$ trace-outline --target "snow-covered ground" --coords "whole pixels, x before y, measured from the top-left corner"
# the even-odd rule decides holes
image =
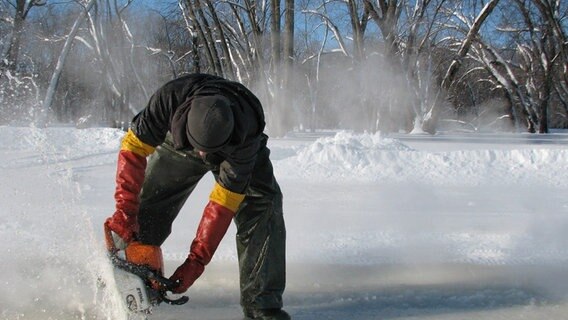
[[[285,196],[285,215],[288,232],[288,285],[285,297],[286,309],[297,319],[567,319],[568,308],[568,136],[561,134],[535,137],[526,135],[470,136],[383,136],[340,132],[336,134],[298,134],[270,141],[275,170]],[[115,162],[122,132],[113,129],[35,128],[0,127],[0,319],[125,319],[111,290],[97,290],[97,277],[108,279],[109,267],[104,256],[101,224],[113,211]],[[233,238],[235,231],[232,227],[203,277],[189,290],[190,304],[178,307],[164,305],[155,309],[151,319],[240,319],[236,254]],[[168,274],[184,259],[213,181],[212,176],[206,176],[187,203],[175,225],[173,234],[163,246]]]

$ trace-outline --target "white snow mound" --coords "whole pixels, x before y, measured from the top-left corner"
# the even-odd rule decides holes
[[[457,184],[461,185],[498,184],[504,182],[509,183],[536,184],[558,186],[567,186],[568,182],[558,174],[558,169],[568,166],[568,150],[560,149],[466,150],[439,152],[417,151],[394,139],[384,138],[379,134],[357,134],[341,132],[332,137],[324,137],[301,149],[295,155],[276,162],[277,176],[283,179],[303,179],[331,181],[348,180],[352,181],[417,182],[436,185]]]

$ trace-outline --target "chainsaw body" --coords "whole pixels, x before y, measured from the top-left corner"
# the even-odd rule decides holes
[[[173,281],[163,277],[163,262],[161,256],[161,251],[157,252],[150,250],[146,250],[145,245],[135,244],[126,248],[124,256],[123,251],[116,248],[111,231],[105,226],[105,238],[107,246],[109,258],[113,266],[113,271],[118,291],[122,300],[129,312],[134,313],[150,313],[153,306],[156,306],[163,302],[172,305],[181,305],[187,303],[189,299],[185,296],[174,299],[167,296],[167,292],[174,288],[177,284]],[[137,254],[133,254],[132,248],[138,246]]]
[[[151,308],[158,303],[157,299],[151,299],[149,295],[148,289],[141,278],[131,273],[115,267],[114,272],[115,281],[122,300],[129,312],[142,312],[146,313],[150,312]]]

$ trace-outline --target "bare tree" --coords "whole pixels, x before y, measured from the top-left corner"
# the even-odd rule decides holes
[[[543,85],[539,97],[539,133],[547,133],[549,129],[549,110],[552,98],[554,88],[559,95],[559,99],[566,105],[566,98],[568,98],[568,38],[566,35],[566,28],[562,28],[562,22],[567,12],[561,13],[561,1],[553,1],[535,0],[534,3],[538,10],[544,22],[539,48],[541,60],[539,58],[540,67],[543,72]]]
[[[274,76],[277,77],[279,76],[280,67],[281,63],[281,51],[282,47],[281,40],[281,0],[270,0],[271,6],[271,52],[272,68]]]
[[[195,17],[193,11],[189,12],[190,9],[186,9],[187,7],[187,1],[179,0],[178,3],[180,9],[185,23],[186,29],[190,36],[191,42],[191,47],[190,49],[192,61],[192,69],[189,71],[196,73],[201,73],[202,65],[201,61],[201,57],[199,53],[199,45],[200,39],[204,39],[202,32],[199,25],[193,22],[197,18],[191,19],[191,17]],[[212,60],[210,51],[206,50],[207,57],[210,62]]]
[[[527,127],[529,131],[547,132],[549,126],[568,125],[568,41],[566,33],[567,3],[556,0],[512,0],[503,5],[497,0],[240,0],[179,0],[175,6],[157,9],[150,20],[140,18],[141,12],[129,10],[134,0],[76,0],[64,2],[0,0],[1,67],[0,99],[7,97],[5,87],[22,83],[23,76],[34,83],[30,96],[40,92],[44,110],[52,110],[62,122],[89,112],[103,119],[129,119],[148,95],[148,89],[161,81],[189,72],[208,72],[238,80],[252,87],[266,107],[268,127],[273,135],[280,135],[295,127],[320,126],[372,131],[426,130],[432,132],[438,129],[437,120],[444,118],[480,123],[482,117],[492,116],[497,121],[510,121],[518,128]],[[29,15],[31,9],[45,4],[39,15]],[[82,70],[81,65],[90,65],[89,73]],[[79,11],[76,2],[86,7]]]
[[[400,46],[401,63],[407,85],[408,91],[412,96],[411,106],[413,111],[412,130],[416,132],[422,131],[422,123],[432,103],[433,88],[437,85],[435,81],[437,68],[434,53],[438,45],[435,40],[442,29],[441,27],[442,11],[447,0],[422,0],[414,2],[414,5],[408,3],[404,6],[403,13],[405,14],[407,22],[402,27],[397,40]]]
[[[93,7],[95,0],[89,0],[85,5],[84,9],[80,11],[80,12],[73,25],[67,37],[62,49],[61,53],[58,58],[57,63],[49,84],[43,104],[43,109],[44,119],[41,121],[45,123],[47,119],[45,117],[50,110],[54,99],[56,90],[61,76],[62,71],[69,53],[71,49],[71,46],[76,36],[80,26],[84,21],[88,11]]]
[[[403,1],[391,0],[377,0],[373,1],[369,0],[364,0],[365,6],[371,17],[380,28],[385,44],[385,54],[391,58],[396,53],[397,49],[396,41],[397,35],[397,28],[402,11],[403,5]]]
[[[12,71],[16,70],[19,56],[21,41],[24,31],[24,23],[31,9],[36,6],[44,6],[47,1],[45,0],[16,0],[15,5],[9,1],[7,3],[14,7],[14,14],[11,33],[9,38],[7,40],[6,50],[5,56],[1,57],[0,65],[0,69],[7,69]]]
[[[509,8],[506,14],[518,17],[518,19],[504,24],[498,30],[503,33],[503,38],[509,37],[514,48],[507,49],[513,53],[506,56],[494,45],[480,39],[475,40],[479,43],[479,49],[473,52],[473,56],[480,61],[489,72],[496,83],[496,87],[503,91],[511,107],[511,115],[517,125],[515,109],[519,109],[528,131],[544,133],[548,132],[549,118],[549,112],[556,94],[558,100],[562,101],[563,88],[567,87],[566,78],[562,75],[565,68],[565,50],[566,44],[563,30],[556,27],[560,24],[559,3],[555,2],[535,0],[514,0],[514,6]]]
[[[194,2],[193,6],[196,13],[199,19],[197,23],[201,24],[202,28],[204,32],[204,36],[205,42],[201,45],[209,47],[212,56],[212,60],[214,69],[214,73],[218,75],[223,75],[223,69],[221,65],[221,58],[219,54],[214,36],[214,31],[211,27],[209,22],[204,12],[201,0],[193,0]]]
[[[33,70],[37,68],[42,62],[37,62],[22,54],[22,48],[30,42],[35,37],[31,27],[26,22],[33,7],[45,6],[46,1],[26,1],[22,0],[12,1],[5,0],[1,2],[0,14],[0,50],[0,122],[5,123],[16,119],[28,121],[30,117],[35,117],[34,112],[37,106],[42,85]]]
[[[91,41],[89,45],[92,49],[100,68],[103,81],[100,88],[102,97],[100,101],[103,107],[102,118],[128,120],[139,111],[139,101],[147,99],[147,95],[134,100],[133,92],[138,89],[148,94],[140,80],[137,73],[138,66],[134,65],[132,58],[133,39],[123,14],[127,8],[131,5],[133,0],[129,0],[121,6],[116,3],[95,2],[92,10],[88,11],[88,24]]]
[[[294,46],[295,12],[295,7],[294,0],[285,0],[285,21],[283,50],[284,54],[284,59],[286,67],[286,70],[292,69],[292,65],[295,59],[294,52]]]
[[[228,39],[226,38],[225,33],[218,14],[215,8],[210,0],[204,0],[206,4],[213,21],[214,25],[214,30],[218,36],[218,40],[224,56],[220,59],[223,61],[223,75],[228,78],[233,79],[235,76],[233,65],[233,63],[229,49]]]
[[[450,88],[454,82],[456,75],[462,64],[463,60],[466,56],[475,38],[479,36],[479,32],[483,24],[499,2],[499,0],[489,0],[470,24],[465,15],[458,16],[457,18],[460,19],[468,24],[468,29],[465,37],[461,42],[458,49],[445,74],[442,79],[440,88],[423,124],[423,130],[430,133],[434,133],[439,119],[445,98],[445,94]]]
[[[196,47],[202,46],[206,57],[209,64],[208,67],[212,69],[212,73],[220,74],[220,63],[218,62],[216,52],[212,51],[211,41],[208,41],[208,35],[207,37],[208,30],[202,25],[200,19],[199,21],[198,14],[196,8],[190,0],[183,0],[187,14],[188,28],[196,33],[198,41]]]
[[[247,39],[248,45],[250,52],[248,53],[252,56],[251,60],[255,62],[253,66],[258,72],[253,73],[254,79],[255,79],[262,83],[266,83],[266,71],[264,65],[265,54],[263,48],[263,40],[264,32],[266,29],[266,3],[262,3],[249,0],[243,0],[245,5],[243,9],[244,9],[245,14],[240,21],[248,20],[248,24],[250,27],[250,31],[246,28],[244,23],[241,27],[241,33],[252,35],[252,39]],[[239,11],[234,10],[236,17]]]

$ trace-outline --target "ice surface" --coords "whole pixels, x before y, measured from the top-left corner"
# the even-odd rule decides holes
[[[336,133],[298,134],[270,141],[276,176],[282,185],[288,236],[288,285],[285,297],[286,306],[295,319],[563,319],[568,311],[568,232],[568,170],[568,160],[564,135],[547,135],[545,140],[524,139],[523,135],[512,135],[508,139],[481,136],[435,137],[386,136],[340,132]],[[114,209],[113,195],[116,156],[122,132],[112,129],[39,128],[0,127],[0,284],[0,319],[123,319],[112,290],[97,289],[97,278],[110,279],[102,245],[102,222]],[[160,306],[151,319],[240,319],[234,228],[232,226],[205,274],[189,292],[190,304],[180,307]],[[213,183],[211,175],[205,177],[181,212],[172,235],[163,246],[168,273],[183,260]]]

